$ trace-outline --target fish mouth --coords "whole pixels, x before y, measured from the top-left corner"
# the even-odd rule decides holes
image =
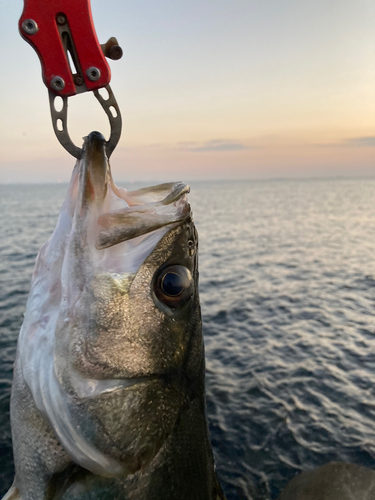
[[[167,195],[159,201],[132,206],[119,210],[101,215],[98,221],[100,227],[100,231],[95,245],[98,250],[108,248],[114,245],[149,233],[169,225],[183,221],[189,216],[190,210],[190,206],[179,202],[190,190],[188,186],[183,183],[172,184],[162,185],[163,189],[159,190],[162,195],[169,191]]]
[[[96,159],[102,160],[106,157],[105,150],[106,142],[105,137],[101,133],[97,131],[93,131],[86,137],[84,139],[83,152],[84,150],[83,156],[87,156],[91,158],[95,161],[95,157],[97,157]]]
[[[129,191],[116,185],[113,180],[110,166],[106,153],[106,142],[104,137],[101,133],[93,131],[84,140],[82,159],[78,162],[77,183],[77,202],[73,209],[75,219],[80,227],[87,232],[88,236],[87,240],[91,246],[93,253],[98,252],[97,256],[103,255],[103,251],[122,244],[131,240],[132,247],[139,244],[148,247],[151,252],[156,244],[167,231],[176,225],[184,222],[191,214],[190,206],[187,199],[190,188],[184,182],[166,183],[133,191]],[[147,254],[138,247],[138,251],[143,254],[143,261]],[[151,245],[147,235],[153,234]],[[130,250],[125,246],[121,250]],[[130,266],[132,272],[135,266]]]
[[[106,142],[104,137],[100,132],[94,131],[84,138],[82,159],[79,163],[80,168],[79,177],[79,188],[82,207],[87,206],[93,203],[103,202],[107,193],[108,161],[105,149]]]

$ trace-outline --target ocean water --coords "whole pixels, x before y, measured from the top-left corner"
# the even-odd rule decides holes
[[[208,416],[219,478],[229,500],[275,499],[282,488],[298,472],[335,460],[343,460],[375,468],[375,179],[339,180],[335,179],[214,183],[192,183],[191,203],[200,238],[200,290],[206,348]],[[9,399],[17,336],[22,320],[36,254],[53,230],[66,189],[64,185],[19,186],[0,186],[0,496],[11,485],[13,474],[9,414]]]

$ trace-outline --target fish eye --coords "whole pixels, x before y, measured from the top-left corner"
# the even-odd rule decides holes
[[[163,275],[161,282],[161,288],[165,295],[172,297],[176,297],[182,293],[185,287],[184,280],[182,276],[176,272],[169,271]]]
[[[192,295],[192,277],[190,271],[185,267],[180,265],[176,265],[165,268],[159,273],[155,282],[154,291],[159,300],[170,307],[180,307],[188,301]]]

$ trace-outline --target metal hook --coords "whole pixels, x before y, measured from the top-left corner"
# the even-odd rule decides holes
[[[82,149],[76,146],[71,139],[68,132],[67,123],[68,101],[68,97],[60,96],[49,90],[49,98],[52,121],[55,134],[61,145],[75,158],[80,159],[82,155]],[[109,84],[105,88],[110,96],[106,99],[102,97],[98,90],[93,91],[95,95],[108,117],[111,129],[110,137],[106,144],[106,151],[109,158],[117,145],[121,136],[122,124],[121,112],[114,95]],[[61,97],[63,104],[61,111],[57,111],[54,104],[56,97]]]

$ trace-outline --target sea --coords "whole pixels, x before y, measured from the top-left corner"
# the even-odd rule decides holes
[[[375,178],[369,179],[334,179],[268,180],[232,182],[192,182],[190,199],[200,239],[200,292],[206,352],[206,382],[208,419],[218,475],[228,500],[269,500],[277,498],[281,490],[296,474],[334,460],[347,461],[375,469]],[[67,187],[61,185],[1,185],[0,191],[0,497],[12,483],[13,473],[9,404],[17,337],[22,321],[36,254],[53,230]],[[127,188],[134,189],[140,185],[130,184]]]

